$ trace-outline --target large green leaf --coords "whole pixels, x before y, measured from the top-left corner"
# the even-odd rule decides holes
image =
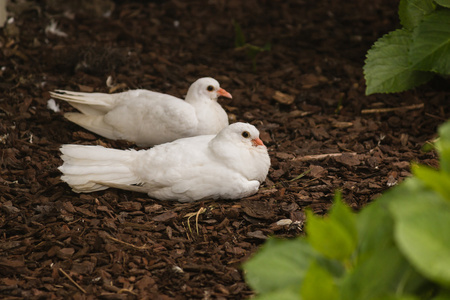
[[[414,267],[422,274],[431,280],[450,287],[450,202],[446,201],[437,193],[429,189],[424,188],[423,184],[419,180],[415,179],[405,181],[400,190],[395,195],[395,201],[392,201],[389,206],[396,223],[394,233],[398,246]]]
[[[412,43],[412,39],[411,32],[405,29],[399,29],[383,36],[376,42],[368,52],[364,67],[364,72],[366,83],[366,95],[377,93],[387,93],[404,91],[424,83],[431,79],[434,75],[430,72],[427,72],[414,70],[409,62],[408,57],[409,49]]]
[[[317,262],[313,262],[310,267],[304,278],[301,288],[300,293],[303,300],[321,300],[325,299],[330,300],[339,300],[339,290],[336,284],[332,275],[325,269],[320,266]]]
[[[436,3],[440,5],[445,7],[450,8],[450,0],[435,0]]]
[[[349,299],[368,300],[386,296],[398,291],[406,284],[411,285],[408,281],[411,273],[413,279],[417,278],[414,271],[395,245],[391,245],[383,248],[379,248],[364,260],[359,261],[358,265],[341,281],[341,299]],[[414,280],[414,286],[418,282]]]
[[[428,14],[433,11],[434,11],[435,7],[433,0],[401,0],[399,6],[399,15],[401,24],[406,28],[410,30],[417,26],[424,16]]]
[[[410,51],[409,59],[414,69],[425,71],[431,71],[443,74],[450,74],[450,10],[446,9],[441,10],[437,10],[431,14],[424,17],[422,22],[417,26],[413,32],[413,42]]]
[[[269,239],[266,243],[253,258],[248,261],[243,265],[247,282],[255,291],[259,293],[276,292],[277,290],[290,289],[294,287],[300,288],[300,284],[304,277],[312,261],[315,256],[314,251],[304,239],[297,239],[285,241],[274,239]]]

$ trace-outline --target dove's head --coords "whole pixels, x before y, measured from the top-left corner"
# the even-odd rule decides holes
[[[264,181],[270,166],[270,158],[266,147],[259,137],[259,131],[251,124],[238,122],[230,125],[218,133],[210,142],[210,146],[215,155],[220,158],[223,163],[242,174],[250,180]]]
[[[262,149],[266,150],[266,147],[262,141],[259,137],[259,132],[256,127],[248,123],[237,122],[232,124],[225,128],[220,132],[218,133],[216,138],[226,140],[236,145],[243,146],[250,149],[255,148]]]
[[[228,126],[228,129],[233,137],[238,143],[238,141],[246,145],[254,147],[261,147],[266,148],[262,141],[259,137],[259,132],[256,127],[250,124],[246,123],[242,123],[238,122]]]
[[[199,79],[192,84],[189,89],[186,98],[186,102],[191,102],[204,100],[209,101],[207,100],[212,100],[216,101],[219,96],[222,96],[228,98],[232,98],[231,94],[227,92],[227,91],[220,87],[220,85],[218,81],[212,78],[208,77],[204,77]]]

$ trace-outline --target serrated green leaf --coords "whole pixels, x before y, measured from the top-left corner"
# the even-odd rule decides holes
[[[450,174],[450,122],[447,122],[442,125],[441,125],[438,130],[440,138],[436,141],[435,145],[440,157],[440,164],[442,171]]]
[[[339,299],[339,290],[336,284],[332,275],[326,270],[320,266],[317,262],[313,262],[305,276],[300,290],[300,294],[303,300],[321,300],[325,299],[330,300],[335,300]]]
[[[444,7],[450,8],[450,0],[435,0],[436,3]]]
[[[435,6],[433,0],[401,0],[399,6],[399,13],[400,23],[406,28],[411,30],[418,25],[424,16],[435,10]]]
[[[413,173],[416,177],[424,182],[424,184],[438,193],[445,199],[450,200],[450,174],[440,171],[431,168],[423,165],[413,165],[412,168]]]
[[[389,33],[380,38],[372,47],[368,52],[364,67],[364,72],[366,83],[366,95],[377,93],[383,93],[400,92],[415,87],[428,81],[433,77],[433,73],[414,70],[409,63],[407,54],[412,43],[412,39],[411,32],[405,29],[400,29]]]
[[[297,238],[293,240],[285,241],[274,239],[269,239],[257,253],[257,254],[244,264],[243,266],[247,283],[258,293],[265,293],[292,287],[292,286],[300,288],[300,284],[304,277],[312,261],[316,255],[314,251],[304,239]]]
[[[394,217],[395,221],[395,226],[394,235],[399,248],[413,266],[422,274],[429,279],[440,284],[450,287],[450,236],[449,232],[450,224],[450,203],[444,199],[437,193],[429,189],[425,189],[417,179],[405,181],[407,183],[402,185],[401,193],[397,193],[395,200],[389,204],[390,211]]]
[[[450,10],[442,9],[444,10],[437,10],[431,14],[424,17],[422,22],[415,28],[412,35],[413,39],[409,55],[409,60],[412,66],[416,70],[427,71],[431,71],[446,75],[450,75]]]

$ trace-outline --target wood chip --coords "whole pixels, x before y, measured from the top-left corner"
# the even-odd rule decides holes
[[[161,222],[165,222],[174,218],[178,216],[178,214],[172,211],[168,211],[152,218],[153,221]]]
[[[273,99],[274,99],[278,102],[282,104],[289,105],[291,105],[295,100],[295,96],[290,95],[283,93],[279,91],[275,91],[274,96],[273,94]]]

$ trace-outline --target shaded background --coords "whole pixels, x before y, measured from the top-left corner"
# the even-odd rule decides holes
[[[309,207],[317,213],[326,214],[336,189],[341,189],[347,203],[357,210],[388,188],[410,175],[409,162],[415,161],[437,167],[436,153],[420,151],[423,145],[434,138],[437,126],[448,119],[449,90],[439,78],[415,90],[398,94],[365,96],[362,68],[366,52],[377,38],[399,26],[396,13],[398,3],[386,0],[372,1],[178,1],[49,1],[15,1],[8,6],[9,18],[0,35],[0,282],[0,294],[8,298],[143,299],[236,299],[249,297],[252,293],[244,281],[240,266],[269,236],[292,237],[302,234],[305,208]],[[86,91],[117,92],[137,88],[145,88],[183,97],[192,81],[204,76],[215,77],[233,96],[233,100],[220,100],[232,121],[245,121],[257,126],[271,156],[272,166],[265,184],[257,195],[237,201],[205,201],[188,204],[156,201],[142,194],[116,190],[79,195],[59,180],[59,146],[64,143],[96,144],[122,149],[135,146],[126,142],[106,140],[66,121],[61,113],[47,109],[48,91],[62,89]],[[253,59],[245,47],[236,47],[235,22],[239,25],[247,43],[261,48],[270,44],[270,50],[260,52]],[[365,109],[395,108],[391,112],[366,113]],[[73,110],[68,104],[58,103],[64,113]]]

